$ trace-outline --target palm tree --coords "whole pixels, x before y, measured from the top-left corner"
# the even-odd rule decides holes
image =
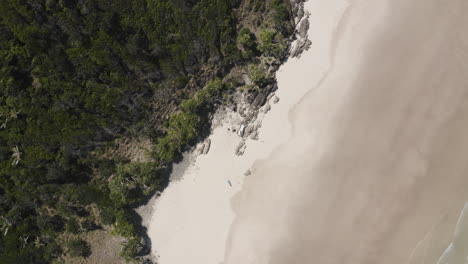
[[[6,128],[9,121],[12,120],[16,120],[18,117],[18,113],[19,115],[20,111],[11,110],[4,122],[0,125],[0,129],[4,129]],[[0,115],[1,117],[1,113]]]
[[[1,227],[2,231],[2,232],[4,236],[6,236],[10,227],[12,226],[12,224],[8,219],[3,216],[1,216],[2,221],[3,219],[2,228]]]
[[[16,146],[12,148],[13,154],[12,153],[13,160],[12,165],[15,166],[18,164],[21,159],[21,154],[22,154],[19,150],[18,146],[16,144]]]
[[[25,248],[28,243],[29,236],[25,236],[27,237],[20,236],[20,241],[24,242],[23,243],[23,248]]]
[[[36,237],[35,241],[34,242],[35,247],[38,248],[45,246],[45,244],[41,241],[40,237]]]

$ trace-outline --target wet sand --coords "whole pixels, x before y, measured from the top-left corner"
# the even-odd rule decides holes
[[[404,263],[436,263],[454,238],[454,230],[461,211],[468,198],[468,30],[468,2],[464,0],[354,0],[342,15],[331,43],[330,66],[319,82],[310,80],[319,73],[310,70],[310,74],[298,76],[286,67],[278,76],[280,89],[298,85],[308,85],[310,90],[291,112],[289,117],[293,130],[291,138],[266,159],[255,164],[255,173],[244,181],[242,190],[232,202],[237,215],[230,232],[224,264],[253,263],[387,264]],[[338,0],[320,1],[310,0],[306,6],[313,16],[330,8],[342,8],[347,2]],[[313,55],[300,60],[314,60]]]

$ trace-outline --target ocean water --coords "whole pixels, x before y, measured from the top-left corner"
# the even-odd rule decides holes
[[[454,232],[454,236],[452,241],[439,259],[437,264],[468,264],[468,202],[466,202],[461,212]]]

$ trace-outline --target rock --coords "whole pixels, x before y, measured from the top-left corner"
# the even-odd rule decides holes
[[[247,115],[245,121],[250,122],[252,122],[256,120],[258,113],[258,111],[254,110],[250,110]]]
[[[252,82],[247,74],[243,74],[242,76],[242,80],[243,79],[245,84],[248,85],[252,85]]]
[[[267,98],[268,102],[274,95],[275,97],[275,93],[270,93]]]
[[[249,136],[252,132],[253,131],[253,127],[250,125],[248,125],[245,130],[245,136]]]
[[[239,129],[238,134],[241,138],[242,136],[243,138],[245,130],[246,126],[242,124]]]
[[[208,63],[213,64],[219,63],[221,61],[221,57],[219,56],[212,56],[208,59]]]
[[[275,89],[274,85],[270,85],[272,84],[268,85],[264,88],[264,94],[266,94],[268,96],[267,99],[269,96]]]
[[[211,140],[209,139],[208,138],[204,148],[204,155],[208,154],[209,151],[211,146]]]
[[[255,99],[252,103],[252,105],[256,107],[260,107],[264,105],[266,101],[266,96],[264,94],[260,93],[255,97]]]
[[[271,107],[269,103],[268,102],[265,106],[264,111],[265,114],[269,112],[271,109]]]
[[[261,121],[256,124],[254,129],[256,130],[260,129],[262,125]]]
[[[206,144],[201,144],[201,145],[198,151],[198,154],[203,154],[204,153],[205,145]]]
[[[307,39],[303,47],[303,50],[308,50],[312,44],[312,41],[308,40],[310,39]]]
[[[272,92],[276,92],[278,89],[278,84],[276,83],[274,83]]]
[[[250,169],[248,169],[244,174],[244,176],[250,176],[252,173]]]
[[[273,103],[276,104],[280,101],[279,97],[275,96],[273,100]]]
[[[244,154],[246,147],[245,142],[243,141],[241,141],[237,147],[236,146],[235,153],[236,155],[241,156]]]
[[[258,94],[257,92],[251,92],[247,94],[245,98],[247,103],[252,104],[253,104]]]
[[[291,48],[290,55],[292,57],[300,57],[300,56],[304,50],[308,50],[310,47],[312,43],[310,40],[306,39],[298,39],[295,46]]]
[[[305,39],[306,38],[307,38],[308,31],[310,24],[309,25],[309,21],[306,17],[306,19],[302,19],[302,21],[300,23],[298,31],[301,38]]]
[[[250,136],[250,139],[255,140],[255,141],[259,139],[258,136],[258,131],[255,130],[255,132],[254,130]]]
[[[296,24],[301,20],[304,15],[304,5],[303,1],[299,0],[291,0],[291,5],[293,14],[295,18],[294,19],[294,20]]]
[[[298,21],[298,22],[303,18],[304,14],[304,8],[302,4],[298,9],[297,12],[297,16],[296,14]]]

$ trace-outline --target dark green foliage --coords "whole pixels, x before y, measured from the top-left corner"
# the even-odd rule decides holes
[[[66,242],[66,247],[69,255],[73,257],[87,257],[91,254],[91,250],[89,246],[85,241],[78,239],[74,239]]]
[[[160,172],[194,140],[205,123],[204,118],[217,102],[226,86],[221,80],[214,80],[197,92],[186,87],[204,65],[210,64],[226,70],[238,63],[243,63],[258,50],[255,36],[245,28],[236,33],[236,22],[230,0],[46,0],[5,0],[0,3],[0,216],[0,259],[5,263],[49,263],[61,254],[63,249],[57,242],[61,232],[78,233],[96,229],[101,225],[114,225],[114,232],[127,238],[128,242],[122,254],[127,257],[135,256],[141,249],[137,229],[128,212],[144,198],[167,185],[167,176]],[[152,161],[137,163],[111,158],[100,153],[116,139],[135,134],[144,134],[157,143]],[[280,56],[285,50],[280,34],[270,33],[261,39],[258,49],[268,56]],[[65,245],[70,255],[89,255],[89,247],[82,240]],[[162,120],[149,120],[158,114],[167,113],[167,108],[180,110],[171,114],[164,130]],[[275,22],[285,17],[284,4],[274,1]],[[251,1],[251,8],[257,11],[266,10],[265,1]],[[181,103],[180,95],[195,94]],[[38,243],[22,243],[20,237],[27,238]],[[97,206],[99,214],[95,218],[91,209]]]

